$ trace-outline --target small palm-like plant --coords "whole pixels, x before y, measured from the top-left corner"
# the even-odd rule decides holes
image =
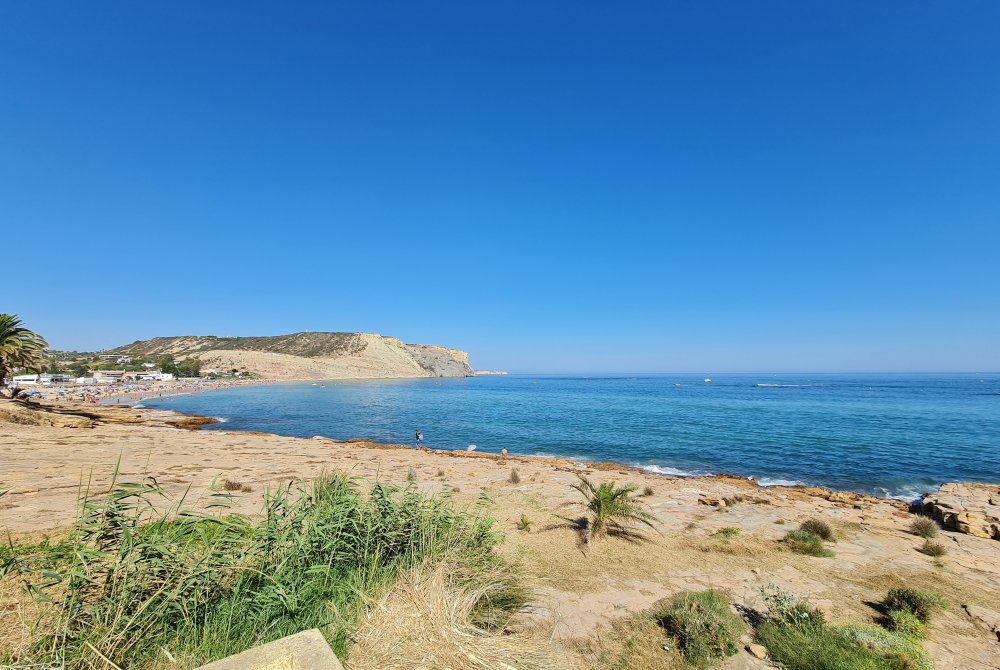
[[[610,531],[622,535],[629,535],[631,527],[642,524],[652,527],[656,518],[636,496],[637,486],[632,483],[617,487],[616,482],[607,482],[597,485],[585,476],[579,475],[580,482],[572,486],[584,496],[589,515],[587,534],[587,539],[591,540]]]
[[[30,370],[40,370],[44,363],[44,351],[48,344],[40,335],[24,327],[21,321],[16,315],[8,314],[0,314],[0,386],[3,386],[7,378],[18,368],[24,368]]]

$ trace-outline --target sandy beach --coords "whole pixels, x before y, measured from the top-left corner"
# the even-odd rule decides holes
[[[161,397],[202,391],[272,383],[277,383],[273,380],[255,379],[181,379],[172,381],[140,381],[101,385],[56,384],[50,385],[27,386],[21,389],[28,394],[32,401],[49,404],[58,403],[78,403],[132,405],[149,398]]]
[[[123,479],[134,481],[147,474],[155,477],[168,496],[160,502],[166,508],[185,495],[185,507],[204,511],[223,500],[234,510],[254,515],[266,489],[315,478],[322,470],[341,469],[364,481],[384,481],[404,487],[412,477],[420,490],[435,495],[449,493],[463,506],[483,500],[508,537],[503,549],[522,563],[536,595],[527,618],[552,629],[554,637],[569,644],[598,634],[618,618],[681,590],[722,587],[748,606],[759,605],[757,590],[770,582],[807,599],[824,610],[831,621],[870,623],[876,615],[870,604],[888,589],[906,584],[948,594],[949,608],[933,623],[926,646],[939,668],[995,669],[1000,666],[997,626],[1000,620],[1000,544],[995,540],[954,532],[942,533],[949,554],[938,561],[917,551],[922,541],[908,531],[913,518],[905,503],[848,493],[801,487],[763,487],[736,477],[673,478],[622,466],[531,457],[511,457],[503,461],[494,455],[436,451],[358,441],[339,442],[325,438],[300,439],[260,433],[189,430],[200,421],[165,411],[64,402],[25,412],[6,402],[0,409],[0,442],[4,455],[0,504],[0,531],[22,539],[57,534],[73,522],[81,485],[99,493],[105,489],[117,462]],[[572,486],[580,473],[598,481],[631,482],[649,490],[646,500],[658,521],[638,544],[610,538],[584,549],[572,521],[582,513]],[[826,519],[839,533],[834,558],[814,558],[788,552],[779,541],[788,529],[811,517]],[[728,661],[724,668],[768,667],[743,651]],[[730,543],[712,535],[723,527],[739,527],[743,533]],[[222,482],[228,479],[250,490],[220,498]],[[529,533],[516,529],[522,514],[532,522]]]

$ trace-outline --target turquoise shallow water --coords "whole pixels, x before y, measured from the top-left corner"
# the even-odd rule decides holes
[[[945,481],[1000,481],[1000,375],[803,375],[733,374],[713,376],[710,384],[693,375],[538,376],[518,375],[453,379],[330,381],[320,385],[293,383],[238,388],[144,401],[146,406],[224,418],[214,429],[257,430],[302,437],[367,438],[382,442],[412,444],[415,430],[422,430],[426,447],[458,450],[474,443],[480,451],[557,456],[591,460],[612,460],[671,474],[731,473],[755,478],[763,484],[806,483],[909,499]]]

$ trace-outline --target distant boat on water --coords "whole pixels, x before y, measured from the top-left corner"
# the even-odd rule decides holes
[[[705,377],[704,382],[709,383],[712,381],[710,378],[706,378]]]

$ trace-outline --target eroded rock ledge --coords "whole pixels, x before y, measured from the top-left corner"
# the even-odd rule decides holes
[[[980,537],[1000,540],[1000,486],[971,483],[945,483],[936,492],[924,495],[922,499],[922,507],[924,512],[939,522],[946,529]]]

